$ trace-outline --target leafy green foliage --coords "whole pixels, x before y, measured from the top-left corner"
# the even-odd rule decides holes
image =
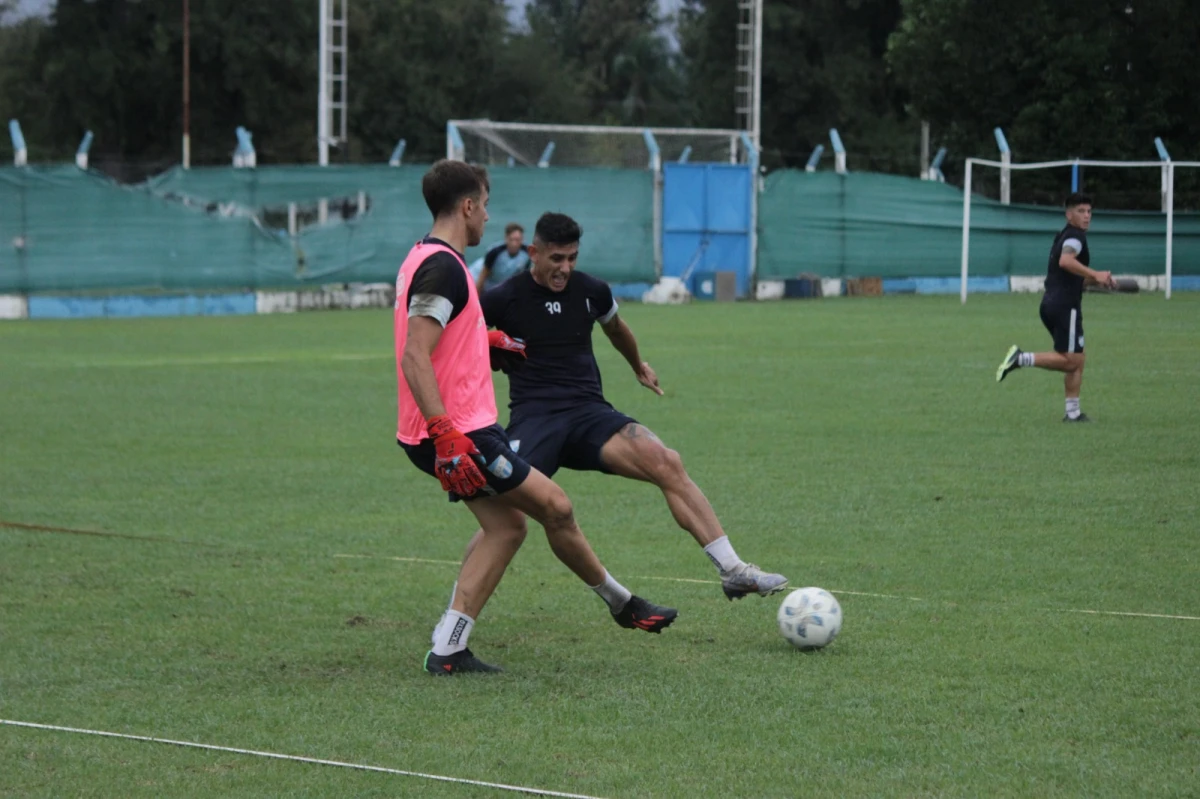
[[[1106,0],[1088,5],[1029,0],[1002,3],[961,0],[765,0],[763,39],[763,159],[768,166],[799,165],[835,126],[849,146],[851,169],[917,173],[921,119],[931,121],[934,141],[951,149],[950,174],[963,155],[994,153],[991,130],[1001,125],[1021,161],[1052,157],[1153,158],[1152,138],[1162,135],[1177,158],[1190,157],[1200,126],[1200,112],[1188,77],[1200,71],[1200,6],[1190,0]],[[443,153],[445,120],[472,117],[541,122],[733,127],[737,7],[733,0],[685,0],[676,19],[663,19],[655,0],[532,0],[515,26],[504,0],[353,0],[350,10],[350,141],[335,160],[381,160],[403,136],[411,158],[428,160]],[[0,26],[0,112],[23,121],[34,160],[66,159],[87,127],[96,132],[93,160],[169,162],[177,158],[181,130],[182,24],[178,0],[59,0],[51,17]],[[197,164],[226,160],[237,124],[251,129],[263,162],[310,162],[315,151],[316,4],[281,0],[192,2],[192,139]]]

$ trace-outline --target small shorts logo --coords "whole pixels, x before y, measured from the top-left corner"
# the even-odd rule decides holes
[[[505,479],[511,476],[513,472],[513,467],[511,463],[508,459],[501,455],[496,458],[488,467],[488,470],[498,478]]]
[[[1078,337],[1078,343],[1080,348],[1083,348],[1084,344],[1084,338],[1082,335]]]
[[[510,448],[514,453],[519,452],[520,447],[521,443],[521,440],[512,440],[510,443]]]

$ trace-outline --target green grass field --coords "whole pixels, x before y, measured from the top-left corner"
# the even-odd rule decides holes
[[[508,669],[499,677],[432,680],[419,667],[473,525],[396,447],[390,312],[351,312],[264,317],[0,324],[0,574],[0,718],[248,748],[604,797],[783,796],[896,797],[1200,796],[1200,296],[1087,297],[1084,408],[1097,423],[1064,426],[1060,376],[1026,369],[995,385],[993,370],[1009,344],[1047,348],[1034,296],[856,299],[785,303],[622,308],[668,393],[660,399],[637,385],[602,335],[596,341],[610,399],[681,452],[743,557],[839,595],[847,622],[836,644],[815,654],[792,651],[775,630],[776,598],[726,602],[711,566],[650,487],[600,475],[561,473],[586,533],[612,573],[637,593],[681,609],[677,624],[658,637],[616,627],[602,602],[555,560],[536,526],[472,635],[474,651]],[[495,789],[0,724],[0,796],[501,796]],[[106,533],[97,535],[15,528],[14,523]]]

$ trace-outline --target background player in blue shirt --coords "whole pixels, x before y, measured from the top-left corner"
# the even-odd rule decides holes
[[[619,315],[610,287],[603,281],[575,269],[582,232],[577,222],[564,214],[546,213],[539,219],[529,251],[532,267],[485,294],[481,300],[486,323],[525,343],[525,361],[509,372],[511,416],[507,430],[513,449],[538,470],[551,476],[561,467],[607,473],[652,483],[662,491],[676,522],[693,536],[719,570],[725,595],[732,600],[754,592],[764,596],[781,591],[788,584],[784,575],[768,573],[738,558],[708,500],[684,468],[680,456],[643,425],[612,407],[603,396],[600,373],[592,348],[592,330],[597,321],[615,348],[626,358],[640,384],[662,396],[655,371],[640,356],[636,337]]]
[[[471,265],[470,270],[475,275],[477,290],[481,294],[486,290],[495,288],[512,276],[528,269],[530,264],[528,249],[523,242],[523,226],[514,222],[505,226],[505,242],[491,248],[486,254]]]

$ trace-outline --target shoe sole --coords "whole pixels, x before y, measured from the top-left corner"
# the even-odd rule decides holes
[[[1012,365],[1012,359],[1019,351],[1018,345],[1013,345],[1008,352],[1001,364],[998,368],[996,374],[996,382],[998,383],[1003,380]]]
[[[481,669],[462,669],[438,670],[429,668],[428,662],[433,653],[431,649],[427,654],[423,662],[423,670],[432,676],[437,677],[448,677],[463,674],[490,674],[503,673],[503,669],[497,668],[493,670]]]
[[[784,591],[788,585],[788,580],[778,586],[764,592],[756,590],[741,590],[729,588],[723,585],[722,587],[726,596],[730,601],[743,598],[751,594],[757,594],[764,597],[773,595]]]

